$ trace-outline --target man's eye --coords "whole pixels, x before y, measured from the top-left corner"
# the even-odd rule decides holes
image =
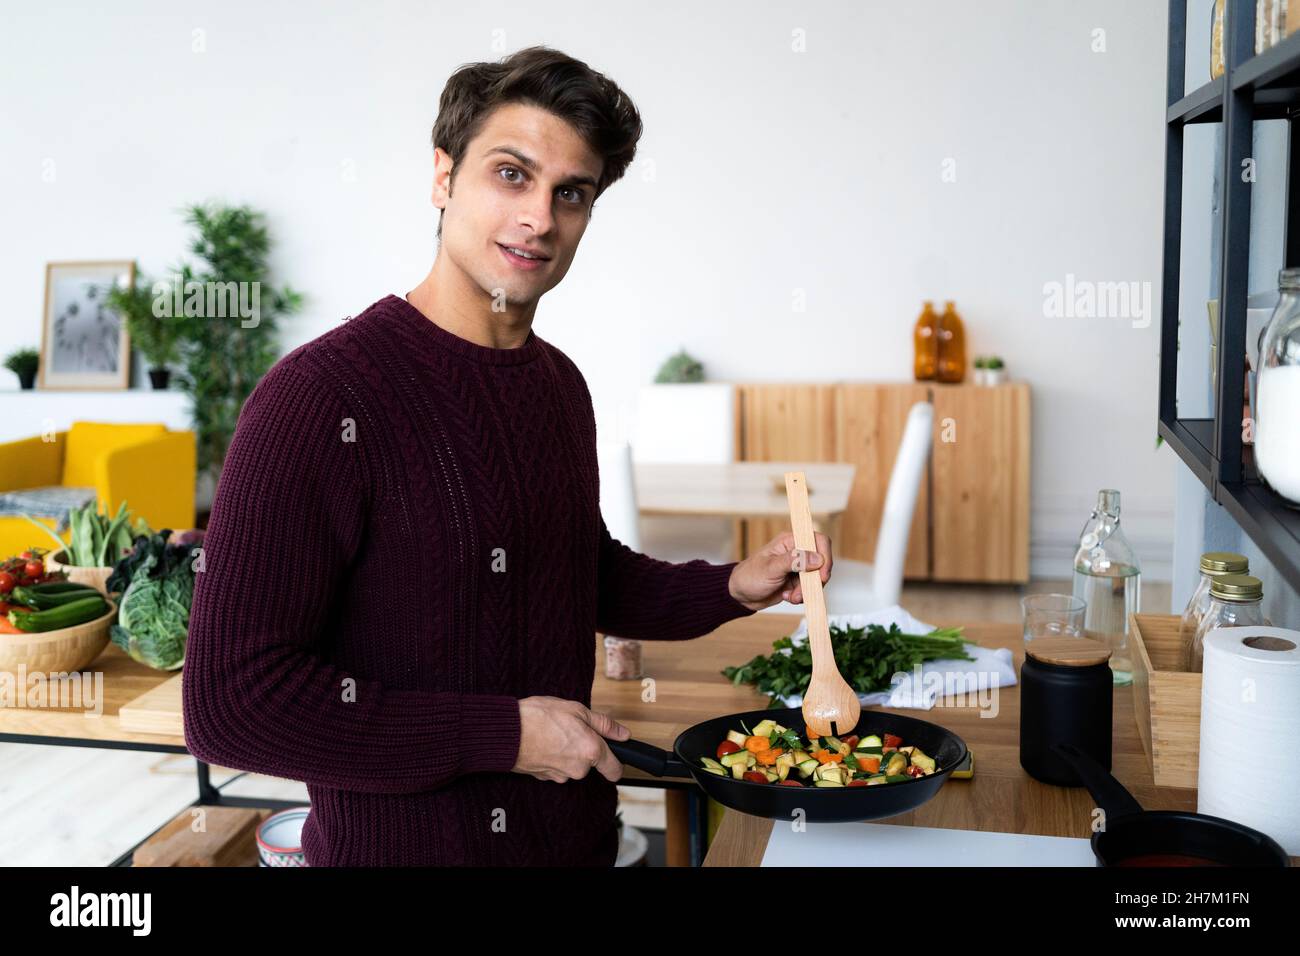
[[[509,166],[502,166],[499,171],[501,173],[510,173],[522,175],[517,168]],[[512,184],[517,182],[520,180],[507,178],[506,181]]]
[[[570,194],[572,198],[565,201],[576,204],[581,203],[583,198],[583,193],[579,190],[572,187],[562,187],[561,192]]]

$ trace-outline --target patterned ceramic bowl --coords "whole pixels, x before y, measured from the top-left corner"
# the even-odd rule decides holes
[[[306,867],[305,859],[301,844],[301,834],[304,823],[310,811],[310,807],[296,807],[277,812],[262,822],[257,831],[257,841],[260,865],[268,867]]]

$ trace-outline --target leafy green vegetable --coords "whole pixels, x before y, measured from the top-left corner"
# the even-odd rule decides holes
[[[164,529],[155,535],[137,537],[132,551],[118,562],[106,586],[112,591],[114,582],[125,583],[125,588],[119,604],[118,623],[110,627],[110,639],[136,661],[163,670],[177,670],[183,665],[194,582],[194,572],[189,557],[194,545],[167,545],[170,529]]]
[[[56,541],[59,549],[65,551],[66,564],[78,567],[103,567],[113,565],[124,552],[131,547],[133,534],[148,534],[149,528],[143,518],[137,518],[133,526],[129,524],[127,504],[123,499],[115,516],[101,515],[98,510],[98,501],[90,502],[82,507],[69,510],[69,525],[72,539],[68,545],[45,525],[36,521],[29,515],[23,516]]]
[[[847,682],[861,695],[889,689],[891,676],[897,672],[908,672],[923,661],[938,659],[972,660],[964,645],[972,643],[961,636],[962,628],[937,629],[925,635],[904,634],[896,623],[886,629],[879,625],[843,628],[835,625],[830,626],[831,643],[837,666]],[[808,641],[796,646],[789,635],[774,641],[774,654],[756,656],[746,664],[724,668],[721,673],[737,685],[746,683],[771,696],[769,707],[781,707],[780,698],[804,693],[812,677],[812,655]]]

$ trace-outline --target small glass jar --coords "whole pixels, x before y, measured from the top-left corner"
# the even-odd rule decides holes
[[[1213,579],[1228,574],[1249,574],[1248,558],[1240,554],[1224,552],[1210,552],[1202,555],[1200,562],[1200,580],[1181,617],[1179,632],[1180,647],[1183,653],[1184,669],[1188,671],[1199,671],[1193,652],[1194,641],[1199,625],[1210,605],[1210,589]]]
[[[1193,639],[1190,671],[1199,672],[1203,669],[1204,640],[1209,631],[1218,627],[1271,626],[1271,622],[1262,613],[1262,584],[1259,579],[1249,575],[1233,574],[1216,577],[1210,584],[1210,603]]]
[[[640,641],[607,635],[604,639],[606,662],[605,674],[607,678],[615,680],[639,680],[643,675],[642,645]]]
[[[1296,427],[1295,410],[1300,407],[1300,269],[1292,268],[1279,272],[1279,302],[1260,335],[1258,370],[1256,380],[1254,416],[1254,453],[1260,477],[1292,507],[1300,507],[1300,428]]]

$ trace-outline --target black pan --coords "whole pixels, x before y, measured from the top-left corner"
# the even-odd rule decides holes
[[[1092,758],[1073,744],[1056,744],[1053,749],[1075,769],[1084,785],[1105,814],[1105,829],[1092,833],[1091,844],[1098,866],[1224,865],[1229,866],[1289,866],[1289,860],[1281,846],[1267,835],[1238,823],[1214,816],[1184,811],[1145,811],[1122,785]]]
[[[759,817],[788,818],[801,809],[807,822],[851,822],[891,817],[914,809],[930,800],[967,755],[966,745],[958,736],[933,723],[891,712],[863,710],[857,726],[851,732],[861,736],[890,733],[901,737],[905,745],[914,745],[936,760],[936,773],[904,781],[867,787],[823,788],[764,784],[716,775],[703,770],[701,756],[715,757],[718,744],[725,739],[728,731],[750,729],[765,718],[803,734],[806,725],[800,708],[758,710],[715,718],[691,727],[676,737],[672,753],[638,740],[605,741],[621,762],[659,777],[693,777],[707,795],[728,808]]]

